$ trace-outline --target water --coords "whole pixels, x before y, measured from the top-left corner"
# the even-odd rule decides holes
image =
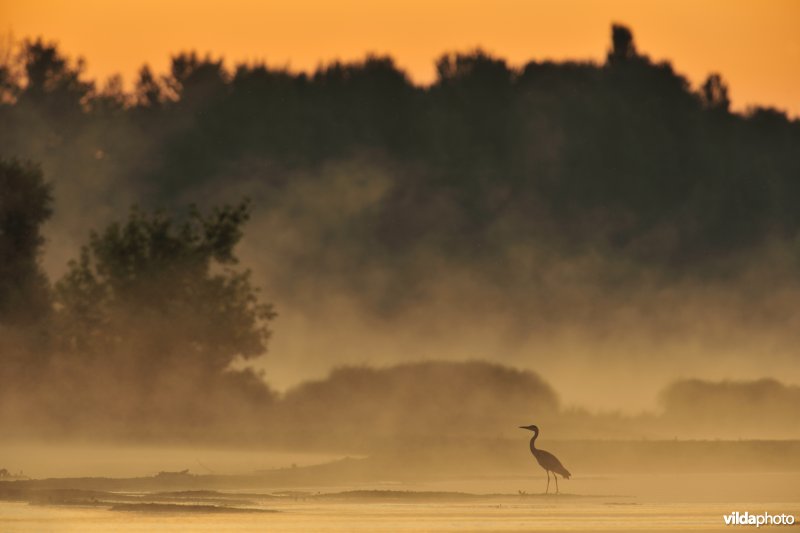
[[[304,531],[543,531],[635,531],[648,530],[669,531],[690,530],[721,531],[725,529],[722,516],[731,512],[731,504],[667,504],[616,505],[606,501],[527,503],[499,503],[495,501],[477,501],[467,504],[447,502],[425,503],[289,503],[269,506],[281,512],[268,514],[214,515],[183,513],[154,514],[115,512],[97,508],[36,506],[20,503],[0,503],[0,528],[6,533],[63,532],[118,532],[191,531],[195,532]],[[737,507],[780,514],[787,511],[788,504],[738,504]]]
[[[800,473],[648,475],[578,477],[561,483],[562,495],[541,496],[544,479],[522,477],[443,481],[435,483],[397,484],[388,483],[343,487],[305,487],[296,493],[276,498],[265,491],[260,494],[237,494],[235,490],[214,494],[250,502],[236,505],[259,510],[278,511],[259,514],[223,514],[200,512],[190,507],[184,512],[145,512],[111,511],[108,507],[39,505],[16,502],[0,502],[0,531],[5,533],[62,532],[187,532],[312,531],[329,532],[352,531],[636,531],[726,531],[722,516],[734,511],[772,514],[791,513],[800,519]],[[461,490],[460,495],[436,492]],[[180,503],[196,504],[190,498]],[[530,490],[521,496],[516,490]],[[358,493],[342,492],[355,489]]]
[[[123,477],[150,476],[162,470],[180,471],[188,468],[194,473],[206,474],[213,473],[237,474],[250,473],[256,470],[286,467],[292,465],[303,466],[322,463],[339,458],[340,454],[297,452],[289,451],[264,453],[263,449],[237,449],[234,453],[228,448],[201,446],[177,446],[159,445],[145,446],[136,444],[126,445],[113,444],[103,445],[80,443],[60,443],[56,446],[49,443],[28,442],[16,443],[0,442],[0,468],[6,468],[14,473],[22,471],[31,478],[98,476]]]

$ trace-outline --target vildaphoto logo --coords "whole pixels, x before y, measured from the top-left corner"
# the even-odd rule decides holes
[[[772,515],[766,512],[759,514],[752,514],[748,512],[741,513],[737,511],[727,515],[723,515],[725,525],[748,525],[758,527],[765,525],[793,525],[795,522],[795,517],[790,514],[778,514]]]

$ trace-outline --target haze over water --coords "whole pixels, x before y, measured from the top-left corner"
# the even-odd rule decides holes
[[[317,5],[305,15],[294,5],[245,3],[97,6],[92,3],[0,5],[25,32],[0,42],[0,531],[336,531],[721,530],[731,512],[800,516],[800,215],[800,126],[794,101],[797,5],[736,1],[674,4],[620,2],[588,3],[573,17],[561,3],[501,3],[507,10],[475,5]],[[89,63],[106,61],[118,38],[139,55],[134,77],[129,55],[113,55],[126,80],[73,56],[84,45]],[[244,51],[248,33],[297,60],[287,67]],[[731,61],[712,71],[703,58],[721,47]],[[372,45],[386,42],[392,55],[366,53]],[[94,39],[116,32],[102,50]]]

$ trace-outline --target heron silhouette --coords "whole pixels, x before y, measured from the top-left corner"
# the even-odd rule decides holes
[[[556,474],[559,474],[566,479],[570,478],[571,474],[554,455],[547,451],[535,448],[535,442],[539,434],[539,428],[534,424],[529,426],[520,426],[521,429],[525,429],[533,431],[533,436],[530,442],[530,448],[531,452],[541,467],[546,470],[547,476],[547,482],[546,495],[549,491],[550,473],[551,471],[556,484],[556,494],[559,494],[558,484]]]

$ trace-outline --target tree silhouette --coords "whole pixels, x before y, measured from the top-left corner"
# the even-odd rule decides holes
[[[93,88],[93,83],[81,80],[84,64],[82,58],[72,67],[67,59],[58,52],[55,44],[38,39],[24,44],[21,54],[21,60],[24,66],[25,86],[19,97],[22,102],[28,102],[37,107],[46,109],[55,118],[63,119],[80,113],[84,99],[90,94]]]
[[[61,342],[66,349],[83,355],[94,353],[99,356],[108,356],[120,347],[138,346],[134,353],[143,366],[164,364],[174,358],[215,373],[223,372],[236,357],[251,358],[264,353],[269,332],[266,323],[275,316],[271,307],[260,302],[247,271],[236,271],[234,249],[242,234],[241,228],[248,217],[246,204],[214,210],[209,216],[192,209],[186,221],[178,223],[173,217],[159,213],[150,215],[134,210],[124,224],[114,223],[100,233],[94,233],[88,246],[83,249],[79,260],[71,262],[69,271],[57,285],[56,295],[62,325]],[[221,272],[213,271],[214,265],[224,268]]]
[[[42,40],[26,42],[17,64],[6,67],[5,83],[7,98],[0,105],[0,118],[11,127],[0,129],[0,155],[42,159],[51,179],[75,201],[115,209],[120,188],[146,206],[173,206],[227,194],[243,186],[267,205],[278,206],[295,189],[321,190],[329,171],[344,161],[367,161],[390,180],[378,204],[331,229],[351,264],[338,270],[323,272],[325,246],[299,247],[287,262],[303,266],[307,275],[343,276],[334,282],[359,287],[358,269],[365,264],[395,272],[396,287],[386,289],[400,295],[426,274],[401,267],[429,246],[448,259],[488,273],[513,249],[548,249],[567,254],[588,245],[645,270],[690,277],[726,270],[730,258],[751,251],[776,236],[789,242],[800,228],[800,217],[793,205],[800,189],[795,178],[800,167],[796,153],[800,126],[779,111],[763,109],[733,114],[726,83],[714,73],[697,92],[667,62],[655,62],[638,51],[631,30],[614,24],[605,64],[532,62],[517,69],[483,51],[446,54],[436,64],[438,79],[429,87],[414,86],[390,58],[371,56],[354,63],[333,62],[308,75],[258,64],[239,64],[230,72],[220,59],[189,52],[176,55],[164,76],[143,68],[130,96],[115,82],[98,91],[81,77],[81,68]],[[353,184],[370,172],[351,170]]]
[[[260,303],[246,273],[236,269],[233,252],[248,212],[240,207],[181,217],[181,206],[194,201],[205,208],[246,195],[253,197],[263,234],[283,236],[275,284],[285,294],[307,293],[310,284],[347,292],[374,312],[389,314],[418,303],[433,281],[455,266],[478,285],[500,290],[505,302],[549,319],[558,307],[547,290],[548,266],[589,254],[599,265],[591,278],[601,289],[624,294],[640,280],[701,282],[732,279],[770,247],[794,259],[799,228],[800,122],[775,109],[756,107],[744,112],[732,112],[728,85],[715,73],[697,90],[667,62],[654,61],[637,48],[631,29],[614,24],[606,62],[530,62],[518,68],[482,50],[444,54],[436,64],[437,77],[430,86],[415,85],[390,57],[370,56],[355,62],[332,62],[306,74],[258,63],[227,67],[221,59],[188,51],[174,56],[166,74],[142,67],[129,94],[118,77],[101,86],[84,78],[82,61],[72,61],[44,39],[24,41],[21,53],[0,65],[0,214],[0,252],[0,321],[7,330],[48,314],[50,294],[36,259],[42,244],[40,226],[50,213],[50,194],[39,170],[12,158],[39,161],[56,192],[57,235],[76,238],[92,227],[102,227],[131,202],[144,208],[95,235],[55,290],[57,351],[39,350],[72,371],[64,384],[88,379],[75,368],[88,368],[123,387],[129,375],[134,398],[187,383],[184,397],[212,387],[247,390],[262,401],[270,392],[253,373],[230,372],[231,361],[263,352],[271,310]],[[797,265],[786,259],[785,271],[797,272]],[[144,377],[163,376],[156,386]]]
[[[414,255],[423,242],[481,268],[509,246],[537,247],[542,243],[563,250],[587,244],[611,250],[647,268],[677,269],[690,276],[764,241],[770,231],[792,236],[799,228],[793,205],[798,165],[794,153],[800,125],[779,112],[755,109],[749,114],[731,113],[727,84],[714,73],[697,92],[667,63],[655,63],[638,51],[630,28],[614,24],[606,64],[530,63],[517,70],[483,51],[446,54],[437,63],[438,79],[429,87],[414,86],[390,58],[371,56],[360,62],[323,65],[310,75],[243,63],[229,73],[221,59],[189,52],[174,56],[169,73],[159,77],[146,67],[141,70],[133,95],[124,95],[114,83],[99,91],[81,77],[81,69],[41,40],[26,42],[19,66],[9,65],[4,72],[25,72],[21,78],[5,75],[7,100],[0,106],[0,115],[11,127],[0,131],[0,155],[21,155],[45,161],[53,179],[67,190],[96,191],[93,201],[108,202],[115,188],[132,189],[145,205],[175,205],[244,184],[280,204],[281,193],[335,162],[367,158],[393,178],[385,197],[364,227],[374,231],[352,236],[353,265],[385,259],[389,268]],[[320,265],[315,247],[307,247],[302,265]]]
[[[233,207],[222,207],[205,215],[193,208],[183,220],[163,213],[148,214],[134,209],[124,223],[113,223],[100,233],[93,233],[89,243],[56,286],[56,337],[64,375],[63,387],[89,374],[99,385],[86,387],[67,402],[48,408],[70,419],[77,408],[101,419],[109,417],[127,420],[133,433],[155,425],[172,424],[174,431],[247,418],[271,403],[274,394],[252,370],[234,370],[229,367],[237,359],[249,360],[264,353],[269,335],[268,323],[276,316],[271,306],[262,302],[246,271],[237,269],[234,248],[242,236],[242,226],[249,216],[246,203]]]
[[[637,53],[633,38],[633,34],[628,27],[618,24],[612,24],[612,48],[608,55],[608,59],[609,63],[620,63],[625,62],[637,57]]]
[[[162,104],[165,98],[163,87],[156,78],[149,67],[146,65],[140,69],[138,78],[136,82],[134,97],[137,106],[150,109],[155,109]]]
[[[51,215],[52,196],[49,184],[45,183],[41,170],[35,165],[14,160],[7,161],[0,159],[0,382],[7,393],[30,387],[50,354],[48,337],[51,302],[50,287],[39,261],[44,240],[41,233],[41,226]]]
[[[720,75],[715,73],[710,75],[706,80],[701,87],[701,97],[704,104],[707,108],[728,112],[730,105],[730,101],[728,95],[728,87]]]
[[[50,300],[48,283],[39,264],[39,258],[44,240],[41,234],[41,226],[51,215],[52,194],[50,186],[45,183],[41,170],[35,165],[14,160],[8,161],[0,160],[0,247],[0,324],[29,324],[40,319],[49,312]]]

